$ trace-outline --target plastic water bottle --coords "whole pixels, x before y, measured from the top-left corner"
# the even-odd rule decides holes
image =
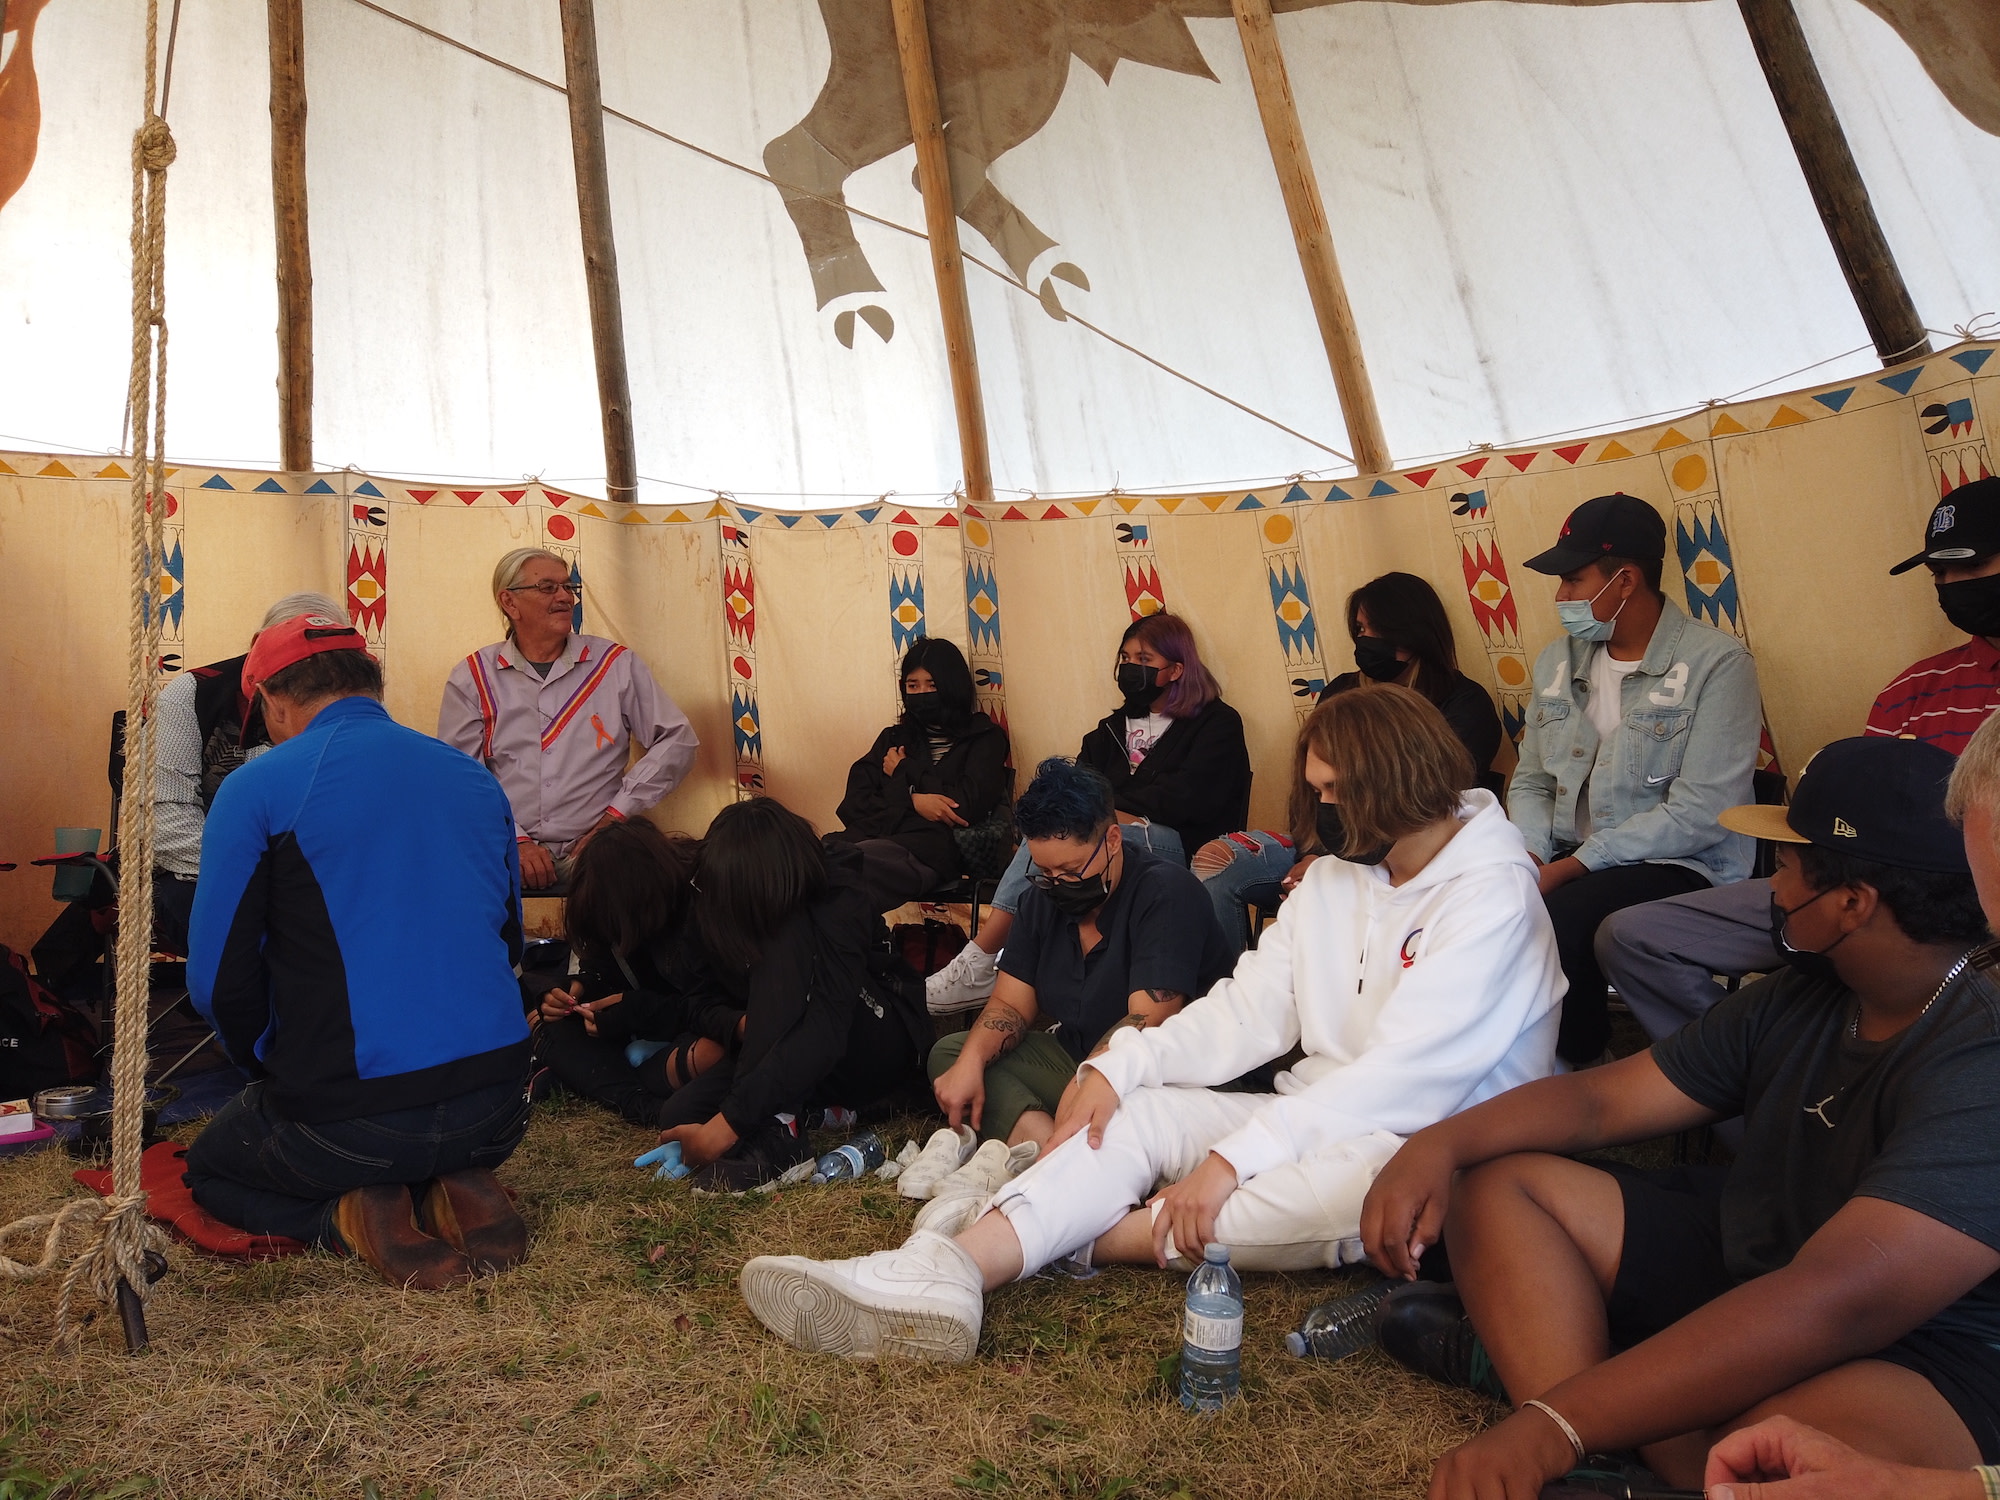
[[[1295,1332],[1286,1335],[1286,1346],[1293,1356],[1337,1360],[1377,1343],[1376,1319],[1382,1304],[1395,1284],[1385,1279],[1361,1291],[1323,1303],[1310,1310]]]
[[[1217,1411],[1240,1394],[1240,1359],[1244,1314],[1241,1280],[1231,1266],[1228,1247],[1217,1243],[1205,1246],[1203,1263],[1190,1278],[1186,1295],[1180,1374],[1180,1401],[1187,1410]]]
[[[810,1179],[817,1185],[860,1177],[883,1164],[886,1154],[883,1144],[873,1131],[867,1131],[820,1157]]]

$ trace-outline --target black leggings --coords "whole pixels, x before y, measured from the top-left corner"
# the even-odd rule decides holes
[[[1613,913],[1632,906],[1708,888],[1707,878],[1677,864],[1643,864],[1610,867],[1584,875],[1547,896],[1546,901],[1568,990],[1563,1006],[1557,1044],[1558,1056],[1575,1067],[1593,1062],[1605,1051],[1610,1032],[1606,998],[1607,983],[1596,959],[1594,944],[1598,926]]]
[[[676,1038],[670,1045],[655,1052],[636,1069],[625,1059],[625,1043],[589,1035],[578,1015],[543,1023],[537,1034],[536,1056],[570,1092],[604,1105],[635,1125],[660,1127],[664,1107],[678,1092],[667,1079],[668,1061],[697,1039],[692,1032]],[[727,1073],[726,1062],[710,1071]]]

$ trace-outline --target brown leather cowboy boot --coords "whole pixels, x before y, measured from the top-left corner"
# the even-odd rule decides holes
[[[511,1197],[490,1170],[475,1168],[444,1175],[430,1183],[421,1198],[421,1223],[432,1233],[464,1253],[476,1274],[484,1275],[508,1269],[524,1261],[528,1253],[528,1227],[514,1207]]]
[[[471,1280],[474,1270],[464,1254],[450,1244],[423,1231],[418,1225],[410,1190],[402,1183],[359,1188],[344,1195],[336,1206],[335,1227],[348,1248],[393,1285],[420,1290],[439,1290]]]

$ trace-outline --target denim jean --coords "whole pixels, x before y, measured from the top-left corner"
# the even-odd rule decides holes
[[[433,1104],[374,1116],[308,1125],[287,1119],[270,1106],[263,1082],[254,1082],[218,1112],[187,1152],[187,1181],[196,1202],[225,1223],[253,1234],[280,1235],[313,1244],[341,1246],[333,1219],[339,1198],[358,1188],[385,1184],[421,1184],[437,1176],[471,1168],[495,1168],[508,1158],[525,1132],[529,1109],[520,1081],[492,1085]]]
[[[1123,842],[1185,866],[1189,857],[1177,832],[1170,827],[1149,822],[1121,824],[1121,838]],[[1017,848],[1000,881],[990,905],[997,910],[1013,914],[1018,913],[1021,900],[1029,888],[1031,860],[1024,840]]]
[[[1231,862],[1218,872],[1201,876],[1213,906],[1231,958],[1239,957],[1250,943],[1248,907],[1273,905],[1280,896],[1280,882],[1296,863],[1296,852],[1289,839],[1270,831],[1253,830],[1228,834],[1220,841],[1230,849]]]

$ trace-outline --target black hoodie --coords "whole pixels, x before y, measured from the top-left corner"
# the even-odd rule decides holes
[[[1122,710],[1109,714],[1084,740],[1077,759],[1102,773],[1111,784],[1116,809],[1175,829],[1188,859],[1205,843],[1244,826],[1248,816],[1251,771],[1240,714],[1218,697],[1195,715],[1174,719],[1137,768],[1130,767],[1126,751],[1126,716]]]
[[[1008,734],[982,713],[973,712],[962,726],[951,729],[952,742],[942,759],[933,764],[927,729],[901,721],[883,730],[869,751],[851,766],[845,794],[836,811],[847,839],[882,838],[894,841],[935,872],[941,884],[954,880],[962,873],[962,862],[951,826],[922,818],[911,802],[912,793],[938,793],[953,799],[967,826],[977,826],[987,818],[1005,795]],[[882,764],[888,750],[901,745],[906,755],[893,775],[883,775]]]

